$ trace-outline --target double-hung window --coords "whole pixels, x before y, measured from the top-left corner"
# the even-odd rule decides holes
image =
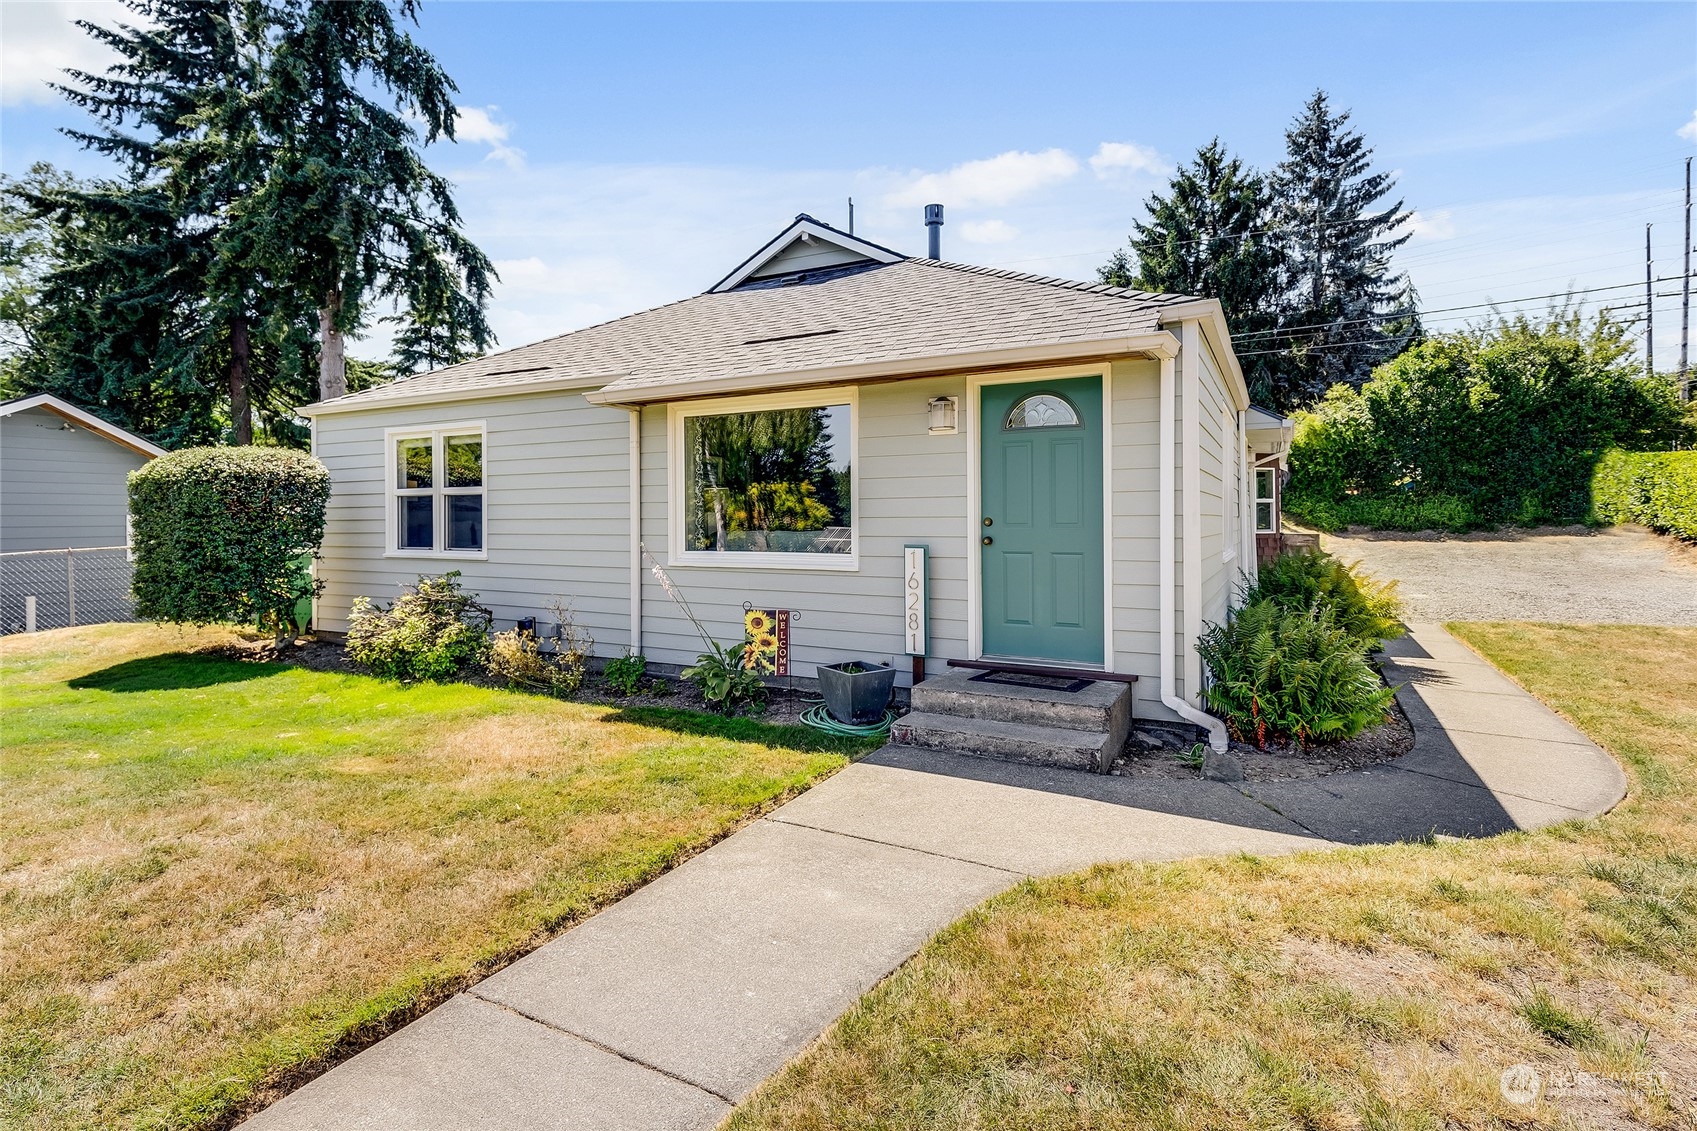
[[[390,476],[389,553],[400,555],[457,555],[482,556],[485,550],[484,426],[480,423],[425,430],[389,432],[388,441]]]
[[[857,568],[854,487],[855,391],[834,390],[823,393],[781,395],[672,406],[671,439],[673,558],[677,563],[775,568],[853,569]]]
[[[1277,531],[1276,520],[1276,469],[1269,467],[1255,468],[1254,480],[1255,488],[1255,530],[1259,533],[1271,533]]]

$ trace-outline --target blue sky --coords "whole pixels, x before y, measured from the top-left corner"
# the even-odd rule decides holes
[[[1255,165],[1277,162],[1284,127],[1317,85],[1348,109],[1420,218],[1402,258],[1429,310],[1642,281],[1644,224],[1653,221],[1658,275],[1679,274],[1682,160],[1697,152],[1697,4],[693,5],[426,2],[419,36],[460,84],[462,143],[433,150],[432,163],[455,178],[470,232],[501,267],[491,317],[504,345],[514,345],[701,291],[799,211],[841,224],[853,195],[859,232],[906,251],[923,250],[920,205],[934,199],[947,205],[946,257],[1084,279],[1120,244],[1151,189],[1215,134]],[[108,22],[122,13],[113,3],[7,3],[0,5],[4,71],[0,166],[12,174],[43,158],[86,174],[99,166],[54,131],[79,119],[41,86],[57,66],[98,62],[68,21],[76,15]],[[1656,307],[1657,361],[1671,367],[1677,346],[1678,298],[1660,297]],[[1641,288],[1594,294],[1592,304],[1642,302]],[[1434,314],[1439,329],[1480,312]]]

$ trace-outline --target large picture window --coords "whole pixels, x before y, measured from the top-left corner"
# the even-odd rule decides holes
[[[849,566],[853,561],[853,407],[848,402],[750,407],[745,411],[684,410],[675,437],[681,526],[679,545],[682,560],[752,564]]]
[[[481,425],[470,425],[389,437],[393,471],[390,551],[406,554],[480,554],[484,551],[484,435]]]

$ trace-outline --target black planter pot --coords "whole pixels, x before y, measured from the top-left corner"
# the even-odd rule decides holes
[[[840,722],[861,725],[879,722],[891,698],[896,675],[895,667],[854,661],[846,661],[838,664],[818,666],[816,673],[828,712]],[[863,669],[858,671],[844,670],[851,667]]]

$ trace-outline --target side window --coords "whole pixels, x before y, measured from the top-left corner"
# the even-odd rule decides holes
[[[1276,468],[1257,468],[1255,472],[1255,528],[1258,533],[1267,533],[1276,532]]]
[[[395,533],[390,547],[395,550],[446,554],[484,551],[484,458],[485,440],[482,428],[453,428],[391,438],[394,479],[392,506]]]

